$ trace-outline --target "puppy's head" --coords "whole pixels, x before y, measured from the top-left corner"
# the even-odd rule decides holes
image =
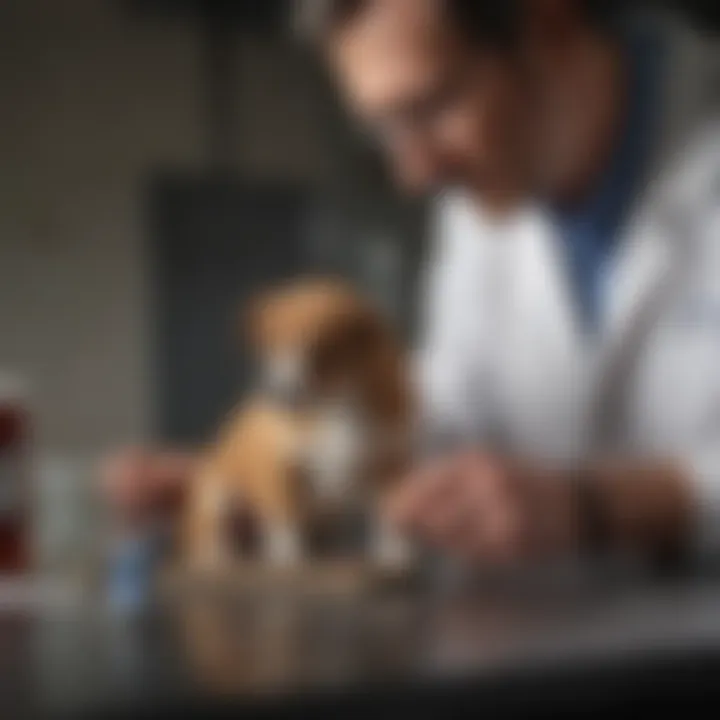
[[[247,319],[250,338],[259,362],[264,389],[282,400],[317,402],[346,398],[361,399],[373,377],[379,372],[378,362],[396,350],[393,335],[380,313],[350,287],[340,281],[311,279],[297,282],[266,293],[252,302]]]

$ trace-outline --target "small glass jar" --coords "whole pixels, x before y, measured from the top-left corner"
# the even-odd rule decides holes
[[[31,570],[31,496],[30,459],[31,427],[27,387],[22,379],[0,371],[0,577],[23,575]]]

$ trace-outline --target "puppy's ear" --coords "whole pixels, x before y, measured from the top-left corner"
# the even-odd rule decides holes
[[[357,359],[367,359],[367,353],[377,351],[388,337],[387,328],[380,314],[370,307],[364,307],[360,310],[356,309],[347,315],[339,322],[337,330],[332,336],[337,353],[348,360]]]
[[[360,313],[351,318],[347,324],[345,330],[345,339],[349,349],[354,353],[361,353],[366,350],[374,347],[385,338],[386,330],[385,325],[380,315],[368,307]]]

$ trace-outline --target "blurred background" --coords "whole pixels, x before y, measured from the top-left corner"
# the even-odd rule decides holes
[[[236,338],[238,305],[259,286],[306,270],[339,272],[353,278],[378,297],[410,336],[415,278],[424,243],[425,212],[394,197],[376,157],[354,136],[314,56],[293,37],[287,21],[292,2],[261,0],[3,0],[0,6],[0,372],[29,409],[42,490],[39,526],[46,557],[58,555],[68,543],[87,548],[94,518],[86,485],[93,460],[107,448],[138,440],[194,444],[208,436],[221,413],[236,400],[249,378]],[[718,3],[696,0],[677,4],[707,31],[718,25]]]
[[[12,0],[0,4],[0,159],[0,372],[21,388],[30,409],[36,454],[54,512],[40,523],[45,547],[57,552],[60,528],[86,528],[91,515],[70,484],[109,446],[151,440],[188,444],[205,440],[222,413],[235,402],[248,378],[239,350],[238,309],[245,298],[261,285],[308,270],[340,272],[369,287],[401,322],[407,321],[414,264],[421,251],[422,209],[405,207],[390,194],[375,158],[355,142],[314,56],[291,36],[288,2],[198,2],[189,0]]]

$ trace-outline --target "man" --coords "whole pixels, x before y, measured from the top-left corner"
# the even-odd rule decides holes
[[[649,558],[683,550],[713,551],[720,522],[720,137],[713,119],[711,73],[717,50],[671,22],[632,19],[613,10],[620,4],[577,0],[317,0],[304,3],[303,21],[322,50],[352,113],[382,145],[399,184],[410,191],[436,194],[437,243],[429,264],[426,337],[418,368],[426,421],[435,433],[450,440],[444,454],[413,472],[387,504],[388,515],[407,531],[454,554],[488,564],[533,560],[583,550],[638,553]],[[141,505],[182,484],[181,472],[162,480],[120,462],[112,471],[119,503],[131,487],[140,487]]]

